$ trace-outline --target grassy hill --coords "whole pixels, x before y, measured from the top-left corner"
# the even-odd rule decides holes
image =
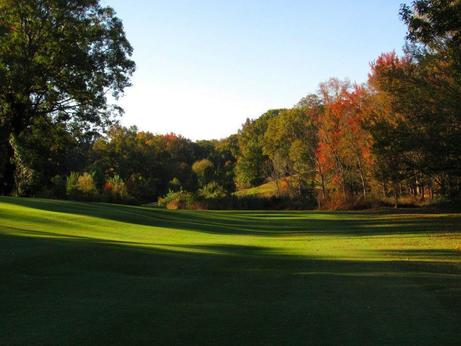
[[[169,211],[140,207],[0,197],[0,344],[233,344],[416,344],[459,344],[461,313],[461,214],[431,214],[409,211],[397,213],[386,212],[342,213],[316,212]]]
[[[277,195],[277,187],[275,181],[270,181],[255,187],[240,190],[234,193],[237,197],[271,197]],[[282,195],[288,193],[289,184],[288,177],[279,181],[278,189]]]

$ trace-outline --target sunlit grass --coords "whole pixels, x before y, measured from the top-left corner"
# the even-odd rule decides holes
[[[403,253],[407,250],[419,249],[458,251],[461,243],[461,226],[459,214],[401,214],[355,213],[301,212],[229,212],[209,211],[205,212],[185,211],[162,211],[149,208],[126,207],[103,205],[86,205],[89,215],[76,214],[31,208],[14,204],[3,203],[0,210],[2,233],[13,236],[52,238],[68,238],[79,237],[97,241],[121,242],[126,245],[158,249],[190,245],[191,248],[179,248],[178,251],[199,253],[208,251],[195,249],[191,246],[204,245],[227,245],[260,246],[275,253],[291,255],[301,255],[340,259],[369,260],[393,259],[398,260],[426,259],[424,256],[417,255],[409,257]],[[130,213],[142,219],[140,223],[117,221]],[[103,216],[92,216],[91,208],[102,208],[113,212]],[[427,260],[457,260],[452,256],[445,256],[434,258],[428,256]],[[171,221],[175,227],[162,225]],[[58,203],[72,205],[71,201]],[[315,220],[321,220],[321,223],[311,224]],[[33,202],[39,204],[39,199]]]
[[[372,340],[376,343],[417,341],[428,342],[443,321],[444,341],[455,341],[458,331],[454,328],[461,316],[461,214],[435,214],[416,212],[354,212],[168,211],[151,208],[30,199],[0,198],[0,265],[3,271],[0,302],[10,309],[0,319],[10,330],[0,337],[0,343],[58,343],[62,340],[86,342],[133,342],[140,341],[184,342],[194,328],[198,336],[190,342],[197,344],[221,342],[235,336],[235,342],[248,343],[276,340],[302,344],[307,335],[319,342],[350,343]],[[86,316],[81,335],[69,332],[70,324]],[[58,327],[45,327],[31,313],[51,319]],[[365,334],[346,332],[355,322],[368,330]],[[101,305],[103,320],[95,320],[97,311],[91,304]],[[266,327],[257,325],[258,318],[271,321]],[[106,331],[101,335],[93,329],[95,324]],[[26,332],[20,332],[25,322],[31,328]],[[329,328],[340,330],[340,334],[329,334]],[[375,307],[375,312],[365,309],[363,304]],[[249,307],[235,311],[240,305]],[[412,323],[419,318],[421,325]],[[293,325],[283,323],[287,318]],[[117,329],[125,326],[125,333]],[[153,318],[157,312],[162,318]]]

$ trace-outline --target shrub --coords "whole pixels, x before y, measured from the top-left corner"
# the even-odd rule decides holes
[[[58,175],[57,175],[52,178],[51,179],[51,184],[50,193],[52,197],[59,198],[65,198],[66,196],[66,178],[62,176]]]
[[[170,190],[173,191],[177,192],[181,190],[182,188],[182,184],[180,180],[176,177],[174,177],[169,183],[168,185]]]
[[[170,190],[163,198],[159,198],[158,202],[158,206],[167,208],[168,209],[196,209],[197,207],[195,204],[196,200],[195,195],[190,192],[181,190],[176,192]]]
[[[78,183],[79,173],[75,172],[71,172],[67,178],[66,183],[66,193],[69,198],[74,198],[77,194],[78,196],[78,188],[77,190]]]
[[[123,180],[117,175],[112,178],[110,178],[104,183],[103,190],[104,200],[110,202],[122,202],[128,200],[128,195],[126,186]]]
[[[144,203],[151,202],[158,194],[159,178],[149,177],[147,178],[142,176],[141,174],[132,174],[127,180],[125,185],[126,185],[128,195],[133,199],[140,203]]]
[[[228,196],[212,198],[205,198],[199,194],[195,195],[189,192],[183,191],[175,192],[171,191],[164,197],[159,199],[157,205],[169,209],[198,209],[221,210],[262,210],[266,209],[271,210],[292,210],[315,209],[315,201],[303,199],[295,199],[288,197],[272,197],[268,198],[262,197],[246,197]]]
[[[207,184],[202,188],[198,191],[200,197],[201,197],[208,200],[211,199],[216,199],[223,198],[227,196],[227,193],[225,189],[220,185],[213,181]]]
[[[83,175],[79,176],[78,180],[77,185],[78,190],[84,194],[88,194],[88,195],[96,193],[96,187],[93,178],[94,177],[90,174],[85,172]]]
[[[72,172],[67,179],[66,184],[66,191],[67,195],[70,199],[83,200],[95,200],[97,197],[97,192],[93,177],[91,174],[85,172],[82,176],[78,174],[80,173]]]

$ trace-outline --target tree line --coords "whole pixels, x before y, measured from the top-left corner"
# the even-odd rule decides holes
[[[275,182],[274,204],[284,199],[284,207],[314,206],[332,208],[386,201],[397,206],[401,201],[452,200],[461,198],[461,2],[457,0],[418,0],[401,7],[400,14],[408,29],[404,54],[384,53],[371,63],[368,82],[360,85],[333,78],[320,84],[317,92],[303,97],[293,108],[270,110],[255,120],[248,119],[237,133],[221,140],[193,141],[176,134],[159,135],[120,126],[115,117],[120,110],[109,103],[107,95],[112,94],[116,99],[128,85],[135,66],[131,59],[132,49],[124,34],[122,24],[111,8],[101,6],[98,1],[24,1],[0,0],[0,193],[20,195],[136,203],[158,202],[171,207],[252,206],[249,201],[235,196],[235,191],[254,187],[269,181]]]

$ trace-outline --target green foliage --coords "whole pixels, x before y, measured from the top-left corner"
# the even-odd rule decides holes
[[[460,50],[461,38],[461,16],[458,14],[461,13],[461,2],[458,0],[414,0],[411,5],[403,4],[400,13],[403,20],[408,25],[408,32],[407,37],[411,42],[423,44],[432,51],[439,51],[449,49]]]
[[[131,196],[139,203],[147,202],[155,200],[156,196],[158,196],[159,179],[155,177],[151,176],[146,177],[140,174],[136,173],[132,175],[131,174],[126,183],[128,194]]]
[[[181,190],[179,191],[169,191],[165,196],[158,199],[157,206],[164,207],[168,209],[193,209],[195,204],[196,200],[193,193],[186,191]]]
[[[270,158],[272,170],[271,172],[273,180],[277,182],[281,179],[286,176],[296,177],[298,188],[293,192],[299,196],[302,196],[301,184],[308,185],[313,185],[315,177],[316,150],[318,145],[316,124],[315,119],[317,108],[296,108],[280,112],[278,116],[271,119],[268,123],[268,127],[264,137],[264,142],[263,152]]]
[[[86,172],[81,175],[76,172],[72,172],[67,178],[66,187],[66,191],[67,195],[70,199],[81,200],[93,200],[97,198],[98,191],[97,190],[92,175]]]
[[[205,199],[216,199],[223,198],[227,196],[227,192],[223,187],[219,185],[215,182],[210,182],[204,186],[200,189],[198,191],[199,196]]]
[[[461,2],[452,0],[416,0],[410,5],[403,5],[401,11],[402,18],[408,26],[408,37],[407,56],[401,59],[393,53],[381,55],[373,66],[370,83],[386,106],[384,110],[377,108],[379,115],[371,130],[375,140],[375,150],[379,159],[378,165],[384,166],[388,176],[392,174],[392,166],[398,165],[397,176],[392,177],[395,196],[403,184],[409,186],[415,196],[420,194],[424,200],[426,187],[452,199],[461,196],[460,180],[461,176],[461,101],[459,97],[461,90],[461,37],[460,24]],[[395,143],[391,143],[391,136],[395,137]]]
[[[177,192],[181,190],[182,189],[182,185],[180,180],[178,178],[174,177],[168,184],[171,191]]]
[[[238,135],[232,135],[227,138],[221,140],[205,141],[197,141],[197,155],[200,157],[204,157],[212,162],[214,166],[214,173],[211,179],[215,181],[220,185],[224,187],[226,191],[231,192],[235,191],[235,172],[236,160],[239,156]]]
[[[300,109],[304,109],[310,111],[314,110],[315,111],[320,111],[322,107],[322,101],[318,94],[309,94],[302,98],[301,99],[294,107],[295,108]]]
[[[128,194],[140,202],[149,202],[168,191],[170,181],[175,177],[180,180],[184,188],[195,189],[195,177],[190,165],[195,161],[195,151],[196,145],[189,140],[173,134],[165,135],[156,135],[146,132],[139,132],[136,127],[126,128],[115,126],[110,129],[107,137],[96,140],[90,150],[90,158],[92,170],[101,172],[106,177],[110,177],[115,174],[120,176],[126,183]]]
[[[51,184],[51,188],[50,191],[51,197],[58,198],[62,199],[66,197],[67,184],[66,178],[62,176],[58,175],[57,175],[50,179]]]
[[[33,196],[64,197],[64,177],[68,176],[65,193],[70,198],[137,203],[151,202],[164,195],[172,207],[219,208],[225,206],[283,207],[290,201],[295,209],[316,199],[319,208],[364,205],[372,205],[377,198],[385,202],[392,196],[396,207],[403,198],[410,203],[461,198],[461,61],[460,0],[417,0],[401,7],[401,17],[408,27],[407,44],[403,58],[394,53],[384,53],[372,64],[368,84],[356,85],[334,78],[320,84],[318,92],[304,97],[291,109],[270,110],[257,119],[247,120],[238,133],[221,140],[192,141],[174,134],[158,135],[120,126],[113,122],[116,109],[108,101],[119,96],[128,85],[135,64],[130,60],[132,49],[124,34],[122,24],[111,8],[102,6],[99,0],[60,1],[56,0],[0,0],[0,193]],[[270,197],[264,200],[253,201],[260,197]]]
[[[38,177],[37,178],[38,173],[28,164],[30,160],[30,152],[26,151],[23,146],[20,140],[18,140],[16,136],[11,136],[10,140],[10,144],[13,151],[14,155],[12,159],[15,164],[16,168],[14,177],[16,190],[15,193],[19,196],[26,196],[31,195],[33,191],[37,189]]]
[[[206,159],[201,159],[203,160],[196,161],[192,166],[192,170],[196,175],[198,180],[199,186],[204,186],[210,182],[214,177],[214,165],[210,160]]]
[[[96,192],[96,189],[92,175],[86,172],[84,174],[79,176],[77,182],[77,189],[84,194],[86,194],[90,195]]]
[[[110,7],[102,7],[98,1],[77,0],[72,2],[56,0],[0,0],[0,130],[3,138],[18,137],[35,122],[40,120],[77,124],[81,127],[90,126],[103,128],[110,120],[114,110],[118,113],[119,109],[108,104],[107,93],[116,98],[130,85],[129,79],[134,69],[134,62],[130,59],[132,48],[125,36],[121,22]],[[19,168],[17,175],[24,176],[24,168]]]
[[[78,172],[71,172],[66,181],[66,190],[67,194],[71,194],[75,191],[77,190],[79,174]]]
[[[240,188],[246,188],[261,184],[265,179],[270,168],[270,163],[268,158],[263,151],[263,140],[270,119],[277,117],[281,110],[270,110],[255,120],[247,120],[238,134],[239,157],[238,157],[235,169],[236,179],[236,185]]]
[[[31,127],[24,131],[18,136],[10,136],[10,146],[13,153],[13,158],[11,159],[16,167],[15,177],[18,193],[28,195],[33,195],[42,194],[46,191],[52,193],[53,185],[51,178],[58,175],[62,176],[66,176],[72,171],[77,171],[84,170],[87,164],[86,151],[83,143],[86,139],[77,132],[72,133],[71,130],[61,123],[49,122],[42,119],[36,119]]]
[[[113,177],[108,179],[104,185],[103,189],[104,195],[107,201],[117,202],[121,202],[127,200],[128,195],[126,186],[123,180],[117,175]]]

